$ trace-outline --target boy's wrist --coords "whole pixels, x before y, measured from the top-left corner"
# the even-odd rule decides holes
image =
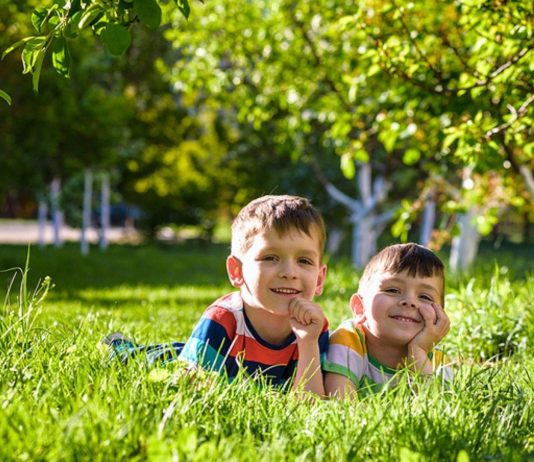
[[[296,339],[297,341],[297,345],[302,346],[311,347],[316,346],[318,351],[319,349],[318,344],[318,340],[320,336],[320,334],[316,336],[297,337]]]
[[[408,345],[408,354],[407,361],[410,368],[416,372],[423,374],[432,374],[433,372],[432,363],[428,357],[428,352],[423,347],[416,345]]]

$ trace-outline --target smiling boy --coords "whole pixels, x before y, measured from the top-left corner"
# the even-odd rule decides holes
[[[231,254],[227,258],[226,267],[231,284],[240,290],[219,298],[205,312],[178,357],[191,365],[224,373],[232,380],[243,367],[251,376],[262,375],[275,385],[284,386],[291,383],[294,388],[300,386],[319,395],[325,395],[320,365],[325,358],[328,345],[328,324],[320,306],[312,301],[314,296],[322,293],[327,266],[322,263],[325,232],[322,217],[306,198],[295,196],[280,196],[268,195],[254,200],[242,209],[232,224]]]
[[[366,267],[360,280],[358,292],[351,297],[350,305],[354,318],[344,322],[331,336],[327,361],[322,365],[325,372],[325,388],[327,394],[342,397],[379,389],[397,373],[399,368],[408,367],[417,373],[425,375],[440,373],[449,378],[452,372],[443,364],[443,356],[432,348],[448,333],[450,322],[442,307],[444,303],[444,265],[433,252],[419,245],[411,243],[388,246],[372,258]]]

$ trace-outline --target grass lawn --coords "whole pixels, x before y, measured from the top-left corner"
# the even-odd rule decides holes
[[[445,388],[440,382],[416,383],[401,380],[400,386],[355,402],[321,401],[306,402],[270,389],[261,389],[244,378],[229,385],[206,374],[191,378],[178,363],[150,368],[140,359],[125,366],[107,359],[107,349],[99,342],[106,334],[119,330],[143,343],[185,340],[206,306],[220,295],[231,290],[224,269],[227,246],[191,244],[172,247],[112,247],[105,254],[95,250],[87,257],[81,257],[77,246],[31,250],[27,285],[23,284],[20,270],[0,272],[1,317],[0,324],[0,460],[89,460],[93,461],[134,460],[236,460],[403,461],[534,460],[533,321],[534,274],[527,272],[533,259],[532,250],[484,252],[473,274],[449,279],[446,306],[453,326],[442,346],[450,356],[462,358],[453,383]],[[330,262],[325,294],[317,299],[323,306],[333,328],[348,315],[347,301],[356,287],[357,275],[345,262]],[[0,270],[24,266],[27,249],[22,246],[0,246]],[[48,280],[54,285],[43,299]]]

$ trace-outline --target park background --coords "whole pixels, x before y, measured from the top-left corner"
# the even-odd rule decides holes
[[[34,226],[39,230],[34,246],[0,244],[2,284],[0,413],[3,460],[204,460],[208,459],[255,460],[529,460],[533,455],[532,376],[533,221],[533,14],[527,2],[475,1],[215,1],[201,2],[140,0],[49,2],[0,0],[0,135],[0,226]],[[446,302],[453,324],[443,347],[462,364],[451,388],[421,384],[416,391],[408,384],[355,403],[307,403],[256,388],[244,378],[231,386],[190,381],[177,366],[148,368],[141,360],[123,368],[107,361],[99,340],[116,329],[144,342],[184,340],[207,304],[229,288],[224,269],[231,218],[250,199],[267,193],[309,196],[324,214],[329,233],[327,257],[330,270],[323,305],[333,328],[348,315],[347,304],[363,265],[376,250],[389,243],[409,240],[433,247],[447,263],[449,295]],[[74,243],[63,242],[65,226],[74,229]]]

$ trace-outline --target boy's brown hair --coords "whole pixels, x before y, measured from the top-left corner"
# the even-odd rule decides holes
[[[442,279],[443,283],[441,304],[443,304],[445,280],[444,265],[437,255],[426,247],[413,243],[408,243],[404,244],[396,244],[388,246],[375,255],[367,264],[361,277],[359,283],[361,287],[368,283],[371,278],[377,273],[389,272],[395,274],[406,271],[409,276],[414,277],[438,277]]]
[[[238,255],[244,253],[250,248],[254,236],[266,229],[274,229],[280,235],[284,235],[292,229],[296,229],[310,236],[312,229],[316,228],[319,239],[319,249],[322,258],[326,237],[326,233],[323,219],[319,211],[304,197],[288,195],[266,195],[253,200],[242,209],[232,223],[232,233],[231,254]]]

